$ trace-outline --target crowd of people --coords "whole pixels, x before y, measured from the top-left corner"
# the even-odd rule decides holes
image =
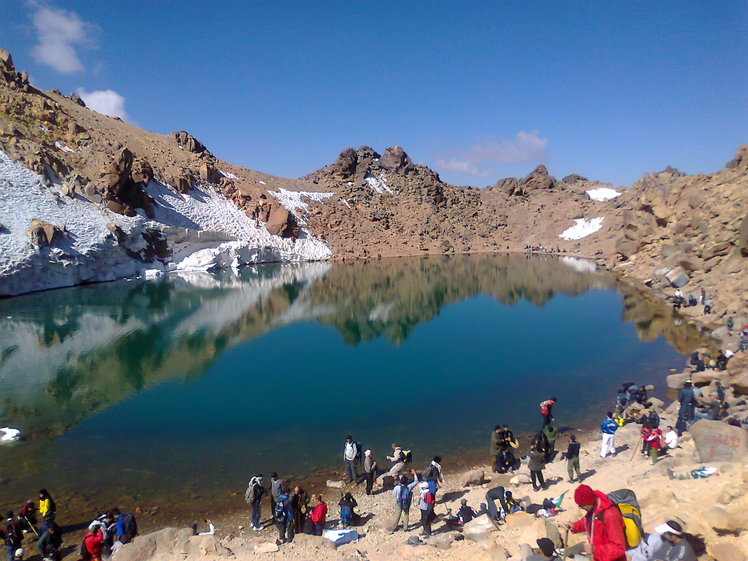
[[[32,543],[44,561],[61,561],[63,554],[63,529],[56,523],[57,505],[49,491],[42,488],[38,494],[38,506],[35,500],[27,500],[16,515],[11,511],[6,512],[5,521],[0,528],[0,535],[5,543],[8,561],[18,561],[23,559],[29,547]],[[121,546],[131,541],[138,534],[136,518],[130,513],[123,513],[116,507],[91,522],[79,547],[79,557],[85,561],[105,561]]]

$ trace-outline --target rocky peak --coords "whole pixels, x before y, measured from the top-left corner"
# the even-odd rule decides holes
[[[398,146],[392,146],[385,149],[384,153],[380,159],[380,164],[383,168],[394,171],[399,171],[412,166],[412,161],[402,147]]]
[[[12,88],[16,88],[24,91],[28,90],[29,85],[27,72],[20,73],[16,71],[10,52],[4,49],[0,48],[0,81],[3,81],[9,84]]]
[[[209,154],[205,146],[192,135],[185,131],[174,131],[170,135],[180,147],[190,152],[198,154],[207,153]]]
[[[587,182],[590,180],[586,177],[582,176],[578,174],[572,174],[565,176],[562,180],[562,182],[570,185],[583,182]]]
[[[726,164],[726,168],[731,169],[743,169],[748,170],[748,145],[741,145],[737,150],[735,155],[733,159]]]
[[[15,68],[13,62],[10,52],[4,49],[0,48],[0,65],[4,70],[9,71],[15,72]]]
[[[520,196],[527,195],[531,190],[548,189],[552,189],[556,187],[556,179],[548,174],[547,168],[543,165],[538,165],[533,171],[522,179],[512,178],[505,178],[498,181],[492,188],[505,192],[509,195]]]

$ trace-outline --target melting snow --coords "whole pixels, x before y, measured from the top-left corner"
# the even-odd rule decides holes
[[[237,179],[237,176],[229,172],[221,171],[219,169],[219,173],[220,173],[225,177],[226,177],[230,179]]]
[[[60,150],[71,153],[75,152],[75,150],[67,146],[60,141],[55,141],[55,147]]]
[[[594,233],[601,229],[603,220],[603,217],[597,217],[589,220],[589,221],[583,218],[579,219],[575,219],[575,225],[567,229],[558,236],[561,238],[567,240],[578,240]]]
[[[368,185],[376,192],[380,194],[385,192],[392,193],[394,192],[387,186],[383,173],[377,178],[370,174],[367,174],[364,178]]]
[[[331,192],[314,192],[292,191],[281,188],[277,191],[269,191],[269,193],[277,199],[279,203],[283,206],[290,212],[303,224],[304,222],[303,218],[299,212],[306,213],[310,210],[307,203],[302,200],[302,197],[306,198],[315,202],[322,202],[334,194]]]
[[[590,199],[597,201],[604,201],[612,199],[617,197],[621,195],[621,193],[611,188],[597,188],[586,191]]]

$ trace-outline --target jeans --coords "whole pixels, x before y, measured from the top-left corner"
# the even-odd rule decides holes
[[[485,496],[489,516],[491,520],[495,520],[499,518],[499,513],[495,501],[497,498],[500,502],[501,506],[504,511],[504,515],[508,514],[508,507],[505,501],[505,491],[504,487],[499,486],[488,491]]]
[[[396,531],[402,517],[402,528],[404,532],[408,531],[409,520],[409,516],[410,504],[406,505],[397,504],[397,513],[393,528],[393,531]]]
[[[355,460],[349,460],[345,459],[344,461],[346,465],[346,471],[349,478],[352,483],[356,483],[358,478],[356,470]]]
[[[261,500],[256,501],[252,502],[252,506],[251,525],[255,528],[260,528],[261,508]]]
[[[533,489],[536,491],[541,488],[545,488],[545,483],[542,471],[532,471],[531,469],[530,473],[533,486]]]
[[[6,548],[8,556],[9,561],[14,561],[15,559],[15,555],[16,547],[12,545],[6,545]]]
[[[567,464],[567,468],[569,480],[575,480],[575,472],[577,479],[580,475],[580,470],[579,457],[577,456],[572,458],[568,458]]]

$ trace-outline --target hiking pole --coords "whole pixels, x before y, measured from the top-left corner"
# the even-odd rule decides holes
[[[24,519],[36,536],[39,537],[39,535],[35,528],[34,527],[30,522],[27,517],[23,516]]]
[[[640,439],[638,439],[633,451],[630,461],[632,461],[638,449],[641,442],[644,442]]]

